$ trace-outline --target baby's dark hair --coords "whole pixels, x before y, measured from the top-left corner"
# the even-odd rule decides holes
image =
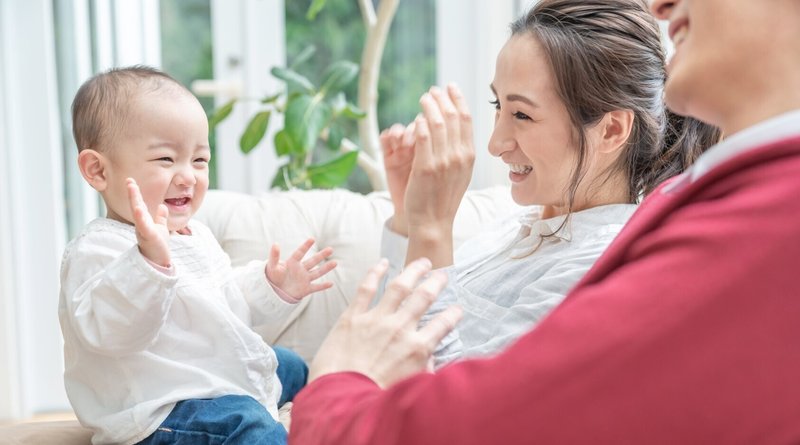
[[[628,202],[635,203],[664,180],[684,170],[707,148],[719,141],[721,135],[718,129],[690,118],[684,118],[667,111],[663,101],[663,92],[666,75],[665,66],[665,52],[661,44],[659,28],[643,0],[541,0],[526,14],[511,25],[512,36],[523,35],[536,38],[547,54],[555,80],[557,92],[565,105],[577,134],[578,160],[567,194],[570,210],[580,181],[585,174],[586,154],[585,129],[601,120],[606,113],[616,110],[631,110],[635,116],[633,126],[626,148],[609,174],[622,171],[626,174]]]
[[[87,80],[78,90],[71,106],[73,135],[79,151],[87,149],[102,151],[106,144],[110,144],[125,126],[127,119],[131,100],[141,94],[159,90],[167,86],[176,87],[181,91],[191,94],[182,84],[164,72],[149,66],[137,65],[125,67],[114,68],[98,74]]]

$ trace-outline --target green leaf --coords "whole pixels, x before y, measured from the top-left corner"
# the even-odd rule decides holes
[[[317,14],[323,9],[325,5],[327,0],[313,0],[313,1],[308,10],[306,14],[306,18],[310,21],[314,20]]]
[[[222,121],[228,117],[231,113],[233,109],[236,99],[232,99],[219,108],[215,110],[213,114],[209,119],[209,131],[213,129]]]
[[[307,153],[313,149],[322,131],[327,125],[331,118],[332,114],[330,106],[322,101],[320,94],[313,97],[306,95],[298,95],[290,100],[287,106],[284,118],[284,128],[297,146],[297,150],[302,150],[303,153]]]
[[[359,71],[359,67],[355,63],[348,61],[339,61],[334,63],[327,69],[323,75],[322,85],[319,92],[326,97],[328,97],[338,94],[344,87],[355,79]]]
[[[275,102],[283,93],[276,93],[276,94],[263,98],[260,102],[263,104],[270,104]]]
[[[290,90],[298,90],[308,94],[313,94],[315,89],[314,85],[304,76],[289,68],[277,67],[273,67],[271,70],[271,74],[275,77],[286,82]]]
[[[290,69],[294,69],[305,62],[313,56],[316,52],[316,48],[313,44],[309,44],[294,58],[291,65],[290,64]]]
[[[328,127],[329,132],[327,142],[327,146],[332,150],[338,150],[344,137],[344,133],[342,128],[338,125],[333,125],[333,124]]]
[[[340,92],[328,101],[332,108],[335,116],[339,115],[347,106],[347,101],[344,92]]]
[[[245,131],[242,135],[240,141],[240,147],[242,152],[246,154],[250,152],[261,140],[266,132],[269,122],[271,111],[263,111],[256,114],[249,122]]]
[[[348,102],[345,107],[342,111],[342,115],[348,118],[356,120],[366,117],[366,112],[354,104]]]
[[[288,133],[286,129],[283,129],[275,134],[274,141],[275,151],[278,157],[295,154],[302,155],[303,153],[299,147]]]
[[[280,167],[276,173],[271,184],[270,188],[278,188],[284,190],[289,190],[289,184],[287,180],[289,176],[288,169],[289,165],[287,164]]]
[[[312,184],[313,188],[331,188],[339,186],[345,182],[356,165],[358,155],[359,151],[353,151],[345,154],[324,164],[309,166],[307,172]]]

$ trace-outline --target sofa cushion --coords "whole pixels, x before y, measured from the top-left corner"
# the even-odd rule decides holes
[[[270,192],[255,196],[232,192],[210,190],[197,218],[208,225],[235,266],[241,266],[252,260],[266,260],[272,242],[279,243],[284,258],[309,237],[314,237],[317,242],[312,251],[329,246],[335,250],[331,258],[338,262],[338,267],[326,277],[334,283],[333,287],[304,299],[281,326],[255,326],[268,344],[278,344],[292,349],[309,361],[328,331],[349,302],[366,271],[379,260],[380,244],[384,222],[394,212],[387,192],[376,192],[364,195],[344,190],[325,190]],[[456,216],[454,231],[454,242],[457,247],[467,238],[477,233],[482,226],[517,209],[506,186],[473,191],[468,191]]]

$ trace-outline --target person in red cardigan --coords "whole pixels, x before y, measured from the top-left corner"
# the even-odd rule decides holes
[[[691,169],[652,192],[606,252],[559,306],[534,329],[494,358],[456,362],[434,373],[423,372],[431,350],[458,319],[458,309],[445,311],[433,322],[418,330],[416,322],[443,283],[441,274],[429,273],[430,263],[422,259],[409,265],[374,308],[367,308],[385,263],[374,269],[317,354],[311,368],[311,382],[295,399],[289,444],[435,444],[626,443],[671,444],[740,443],[779,444],[800,442],[800,346],[800,77],[800,3],[796,0],[651,0],[650,9],[657,18],[669,21],[669,34],[677,49],[669,65],[665,96],[671,110],[719,126],[727,137],[700,157]]]

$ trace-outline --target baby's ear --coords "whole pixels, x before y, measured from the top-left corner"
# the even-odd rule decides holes
[[[82,176],[93,188],[99,192],[104,191],[107,186],[106,175],[106,167],[107,159],[100,153],[94,150],[88,149],[80,151],[77,159],[79,168]]]

